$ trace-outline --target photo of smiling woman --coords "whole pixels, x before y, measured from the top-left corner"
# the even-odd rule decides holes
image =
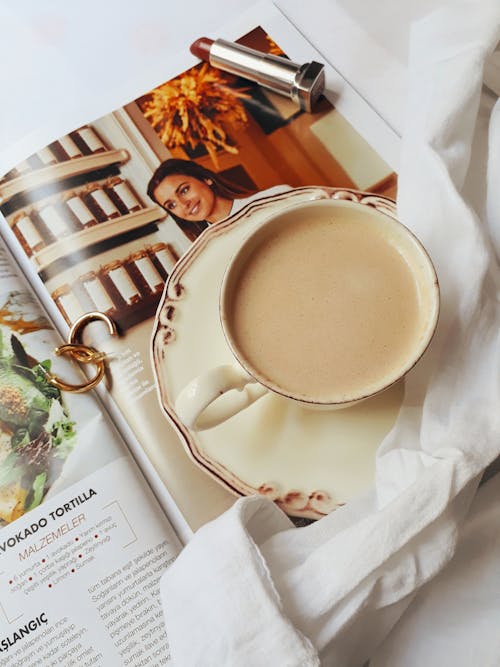
[[[223,177],[193,161],[178,159],[170,159],[165,161],[157,168],[149,182],[147,190],[148,196],[165,210],[189,239],[193,241],[211,224],[225,219],[242,208],[245,204],[254,199],[286,190],[289,186],[276,186],[264,191],[252,191]]]

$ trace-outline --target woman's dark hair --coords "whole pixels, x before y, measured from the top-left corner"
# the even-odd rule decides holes
[[[165,178],[171,175],[183,175],[192,177],[200,181],[212,180],[212,184],[209,186],[217,196],[232,200],[246,197],[256,192],[256,190],[250,190],[237,184],[231,182],[220,175],[204,167],[193,161],[172,158],[165,161],[156,169],[151,178],[148,185],[147,192],[148,196],[156,203],[162,205],[155,198],[154,191]]]
[[[171,175],[181,175],[190,176],[200,181],[211,181],[210,187],[216,196],[232,200],[246,197],[257,192],[231,182],[218,174],[193,161],[172,158],[165,161],[155,170],[148,184],[147,194],[155,203],[161,205],[154,196],[154,192],[163,179]],[[169,215],[190,240],[194,241],[208,225],[208,221],[188,221],[168,211]]]

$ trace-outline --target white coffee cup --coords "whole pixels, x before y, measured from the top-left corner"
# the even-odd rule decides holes
[[[179,418],[189,429],[198,430],[212,427],[230,418],[270,391],[308,408],[335,409],[348,407],[383,391],[403,377],[415,365],[429,345],[437,324],[439,309],[439,288],[435,271],[427,252],[413,234],[392,216],[374,207],[352,201],[329,199],[313,201],[288,208],[264,221],[244,240],[228,265],[220,289],[220,319],[225,336],[236,363],[216,367],[193,379],[179,394],[175,407]]]

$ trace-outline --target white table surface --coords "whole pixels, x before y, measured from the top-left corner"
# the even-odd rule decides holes
[[[251,0],[219,0],[209,3],[204,0],[145,0],[124,3],[120,0],[73,0],[69,3],[62,0],[8,0],[0,4],[0,59],[5,65],[0,72],[0,172],[8,168],[32,148],[32,133],[43,128],[44,134],[37,136],[37,140],[46,143],[77,124],[98,116],[165,80],[165,66],[172,55],[186,49],[187,45],[202,35],[221,36],[221,26],[256,3]],[[276,4],[325,57],[342,72],[400,134],[403,125],[406,64],[410,24],[444,2],[444,0],[386,0],[370,4],[363,0],[316,0],[306,3],[302,0],[277,0]]]

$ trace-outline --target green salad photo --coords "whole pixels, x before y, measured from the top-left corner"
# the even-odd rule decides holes
[[[59,475],[64,462],[76,444],[75,423],[70,419],[59,390],[49,383],[50,360],[38,361],[29,355],[18,337],[6,328],[0,327],[0,527],[12,522],[41,503],[45,495]]]

